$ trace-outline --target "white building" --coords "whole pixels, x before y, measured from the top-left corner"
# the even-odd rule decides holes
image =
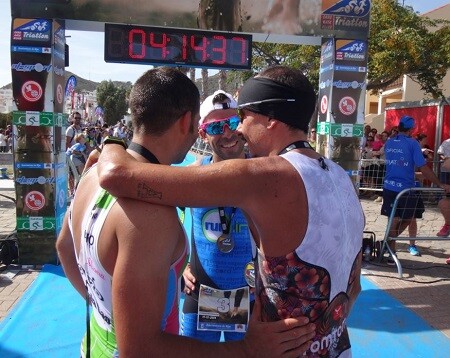
[[[8,113],[12,112],[13,108],[13,98],[12,89],[0,89],[0,113]]]

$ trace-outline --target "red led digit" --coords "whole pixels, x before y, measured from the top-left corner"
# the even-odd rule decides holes
[[[149,43],[151,48],[156,49],[161,49],[161,54],[160,59],[165,59],[168,52],[167,49],[167,37],[166,33],[150,32],[150,36]]]
[[[214,54],[220,54],[220,59],[216,59],[215,56],[211,63],[215,64],[224,64],[226,61],[226,49],[227,43],[225,37],[220,35],[214,35],[213,37],[214,43],[220,44],[218,46],[214,46],[213,45],[212,50]]]
[[[145,57],[145,40],[146,36],[144,31],[140,29],[132,29],[129,33],[129,40],[128,38],[129,46],[129,57],[135,59],[141,59]],[[135,49],[139,49],[138,53],[135,53]]]
[[[200,51],[201,53],[201,62],[205,62],[207,58],[207,40],[205,36],[196,37],[196,36],[195,35],[191,35],[191,39],[190,43],[191,47],[194,51]],[[196,39],[197,38],[201,40],[197,42],[201,42],[201,44],[200,45],[196,45]]]
[[[240,37],[233,37],[232,40],[237,42],[240,43],[240,50],[237,49],[236,52],[240,53],[241,60],[240,61],[241,64],[245,64],[247,60],[246,55],[247,51],[246,46],[247,42],[244,38]],[[234,49],[234,46],[233,47]]]
[[[218,32],[188,29],[181,29],[146,26],[136,26],[116,24],[105,24],[105,61],[110,62],[152,64],[164,64],[180,66],[199,67],[239,69],[249,69],[251,64],[251,50],[252,42],[251,35],[240,33]]]

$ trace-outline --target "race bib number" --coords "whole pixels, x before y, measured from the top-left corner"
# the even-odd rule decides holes
[[[242,333],[246,332],[249,319],[250,309],[249,290],[249,286],[231,290],[223,290],[217,289],[204,285],[200,285],[198,305],[198,310],[197,329],[199,330],[239,332]]]

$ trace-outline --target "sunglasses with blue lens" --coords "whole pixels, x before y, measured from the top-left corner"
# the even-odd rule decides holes
[[[224,128],[226,124],[231,131],[235,131],[239,125],[240,121],[239,117],[237,115],[233,115],[233,116],[226,118],[211,121],[200,125],[199,128],[206,132],[209,135],[220,135],[224,133]]]

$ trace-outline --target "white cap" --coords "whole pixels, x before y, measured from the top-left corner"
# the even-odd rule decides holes
[[[206,117],[213,111],[216,110],[233,109],[237,109],[237,103],[235,99],[230,94],[225,92],[222,90],[217,90],[211,95],[206,98],[202,103],[200,107],[200,116],[199,125],[201,125]],[[217,103],[213,104],[213,100],[216,95],[220,94],[220,93],[224,94],[230,101],[226,103]]]

